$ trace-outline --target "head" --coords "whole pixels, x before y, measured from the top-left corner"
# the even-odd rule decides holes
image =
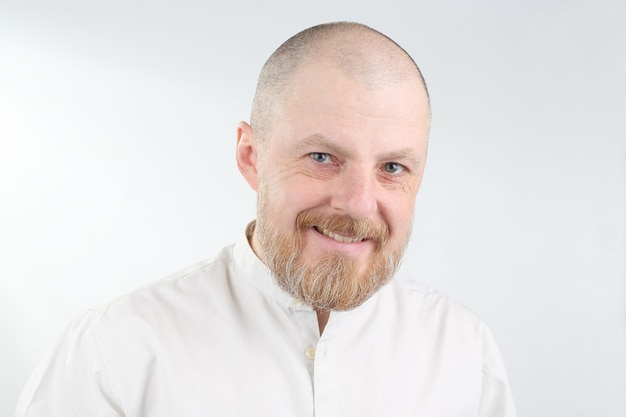
[[[419,70],[408,54],[389,38],[368,27],[353,23],[334,23],[310,28],[289,39],[268,59],[261,72],[253,105],[250,125],[242,121],[238,126],[237,163],[245,179],[258,194],[257,222],[251,241],[254,251],[272,271],[280,287],[318,309],[347,310],[360,305],[389,280],[398,267],[410,235],[415,198],[423,175],[430,119],[430,107],[426,86]]]

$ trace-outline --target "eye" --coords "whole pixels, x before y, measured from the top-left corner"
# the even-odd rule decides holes
[[[398,163],[394,162],[389,162],[384,164],[384,171],[391,174],[397,174],[402,172],[406,169],[405,168],[404,166]]]
[[[326,153],[313,152],[308,155],[315,161],[319,163],[329,163],[331,162],[331,158],[330,154]]]

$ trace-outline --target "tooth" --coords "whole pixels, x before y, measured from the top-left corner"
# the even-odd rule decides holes
[[[358,239],[348,237],[333,233],[328,231],[324,229],[319,229],[322,233],[322,234],[335,240],[339,242],[346,243],[353,243],[358,241]]]

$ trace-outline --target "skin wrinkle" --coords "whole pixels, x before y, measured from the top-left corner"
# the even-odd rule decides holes
[[[301,174],[312,178],[316,178],[322,180],[331,180],[334,178],[333,174],[340,175],[349,175],[348,168],[344,163],[342,157],[335,163],[326,164],[323,173],[319,167],[310,170],[309,165],[319,165],[320,163],[314,162],[310,156],[310,152],[304,151],[301,157],[295,160],[293,165],[281,172],[288,172],[293,169],[292,175]],[[388,188],[399,187],[407,193],[412,191],[411,183],[420,172],[412,167],[404,158],[404,154],[401,150],[398,157],[390,158],[379,158],[380,162],[379,161],[375,167],[376,172],[380,171],[380,166],[386,163],[381,161],[394,161],[406,165],[405,171],[399,174],[386,174],[383,172],[379,175],[387,175],[391,178],[381,180],[381,185]],[[320,150],[314,152],[327,153],[328,149],[315,147]],[[306,159],[305,167],[301,165],[301,159]],[[417,164],[416,160],[411,163]]]
[[[335,155],[347,156],[350,157],[355,152],[325,138],[322,134],[315,134],[303,139],[295,142],[294,146],[295,150],[307,155],[312,152],[329,153]],[[408,167],[413,171],[417,171],[422,165],[420,159],[412,148],[406,147],[403,149],[385,154],[381,154],[376,157],[381,163],[390,162],[397,162]],[[307,149],[318,149],[315,151],[311,151]]]

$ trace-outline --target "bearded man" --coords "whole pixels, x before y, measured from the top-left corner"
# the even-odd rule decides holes
[[[412,282],[393,279],[410,235],[415,198],[423,175],[430,122],[430,104],[425,82],[413,59],[390,38],[364,25],[343,22],[316,26],[299,33],[280,46],[262,67],[249,124],[241,121],[237,129],[237,164],[244,178],[258,194],[257,220],[249,225],[244,238],[215,257],[77,317],[31,378],[19,403],[17,416],[309,416],[392,416],[503,417],[516,415],[499,350],[485,324],[466,308],[433,291]]]

